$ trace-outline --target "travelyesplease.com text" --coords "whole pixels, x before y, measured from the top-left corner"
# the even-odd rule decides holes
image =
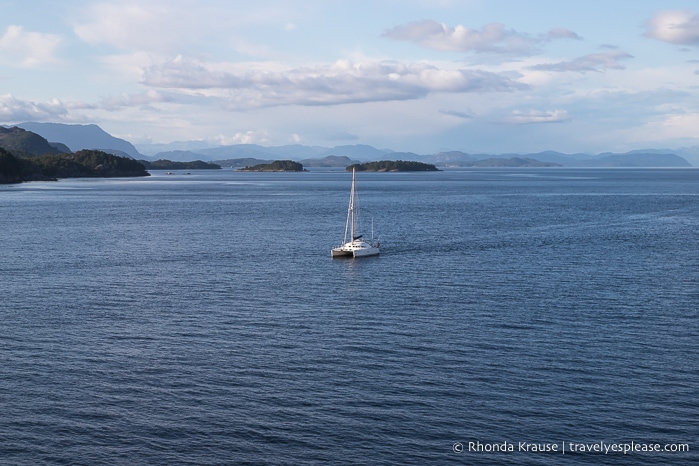
[[[483,443],[479,441],[469,441],[465,443],[459,442],[454,443],[452,448],[455,453],[511,453],[515,452],[528,453],[549,453],[572,454],[587,453],[610,454],[655,453],[685,453],[690,451],[689,443],[681,443],[625,442],[608,442],[602,441],[591,443],[587,443],[566,441],[549,443],[545,442],[509,442]]]

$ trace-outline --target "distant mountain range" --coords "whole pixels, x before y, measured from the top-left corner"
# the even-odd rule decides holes
[[[84,125],[73,125],[54,123],[48,123],[26,122],[16,126],[37,134],[52,142],[59,142],[68,147],[70,152],[75,152],[85,149],[97,149],[115,155],[127,155],[136,159],[143,158],[134,145],[127,141],[110,135],[98,126],[94,124]]]
[[[212,161],[223,166],[244,166],[266,163],[276,160],[293,160],[301,162],[305,167],[344,167],[362,161],[393,160],[418,161],[444,167],[533,167],[540,166],[595,167],[688,167],[692,166],[686,159],[676,154],[638,151],[621,154],[603,154],[599,155],[579,154],[569,155],[556,152],[547,152],[532,154],[505,154],[501,155],[479,154],[470,154],[457,151],[445,152],[429,155],[381,150],[368,146],[339,146],[332,148],[322,148],[293,145],[289,146],[266,147],[254,145],[243,144],[193,151],[173,151],[157,153],[154,158],[180,161],[199,160]]]
[[[27,122],[16,126],[27,131],[8,136],[9,128],[0,127],[0,146],[28,144],[35,151],[73,152],[84,149],[97,149],[116,155],[127,155],[136,159],[153,161],[163,159],[180,162],[186,162],[198,160],[216,163],[223,166],[243,166],[280,160],[291,160],[301,162],[305,167],[330,166],[345,166],[364,161],[392,160],[419,161],[444,167],[497,166],[532,166],[557,165],[569,167],[680,167],[699,166],[699,146],[676,150],[662,149],[637,150],[621,154],[605,153],[595,155],[582,153],[568,154],[552,151],[527,154],[474,154],[458,151],[447,151],[434,154],[420,154],[380,149],[367,145],[346,145],[331,147],[297,145],[265,146],[253,144],[243,144],[209,147],[202,141],[185,141],[168,144],[135,146],[126,140],[114,137],[95,125],[73,125],[50,123]],[[30,134],[40,135],[43,143]],[[23,138],[25,142],[17,142]]]

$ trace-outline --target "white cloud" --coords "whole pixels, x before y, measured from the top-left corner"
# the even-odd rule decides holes
[[[558,123],[570,120],[567,110],[534,110],[524,111],[514,110],[510,115],[503,119],[502,123],[520,125],[546,123]]]
[[[669,43],[681,45],[699,45],[699,14],[695,14],[689,11],[683,11],[672,10],[659,12],[647,21],[645,36]]]
[[[231,108],[240,109],[286,105],[302,105],[311,106],[383,101],[418,99],[432,93],[453,93],[523,90],[526,86],[510,78],[486,71],[467,69],[442,69],[426,63],[413,63],[407,64],[391,61],[367,61],[355,62],[341,59],[330,65],[281,69],[262,68],[242,69],[238,66],[193,61],[178,55],[174,60],[145,69],[143,84],[157,88],[166,88],[217,96],[227,99]]]
[[[547,35],[550,40],[564,39],[581,40],[583,39],[576,33],[566,28],[558,27],[559,28],[554,28],[549,31]]]
[[[441,51],[470,52],[485,52],[527,54],[531,53],[536,47],[551,40],[562,39],[581,39],[576,33],[564,28],[554,28],[546,34],[536,36],[517,32],[513,29],[507,29],[503,24],[497,23],[488,24],[480,30],[470,28],[460,25],[453,27],[431,20],[423,20],[402,25],[385,32],[383,36],[391,39],[414,42],[424,47]]]
[[[245,132],[238,132],[231,136],[220,135],[215,139],[218,145],[248,144],[265,144],[269,142],[269,135],[264,131],[254,131],[250,130]]]
[[[60,37],[56,35],[37,32],[27,32],[21,26],[11,25],[0,38],[0,61],[6,64],[19,62],[22,66],[29,67],[57,61],[54,54],[61,41]]]
[[[621,51],[613,51],[613,52],[589,54],[570,61],[535,65],[530,68],[541,71],[547,71],[566,72],[568,71],[581,73],[592,72],[601,72],[610,69],[624,69],[620,62],[633,57],[632,55]]]
[[[74,119],[71,115],[70,111],[74,106],[65,103],[57,99],[53,99],[47,102],[35,102],[18,99],[10,94],[0,95],[0,121],[14,123],[31,120],[36,121],[65,121]]]

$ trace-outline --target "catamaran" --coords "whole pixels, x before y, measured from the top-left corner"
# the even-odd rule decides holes
[[[352,174],[352,183],[343,243],[341,246],[336,247],[331,250],[331,257],[351,257],[356,258],[377,255],[380,253],[379,242],[374,242],[373,235],[373,220],[372,223],[372,239],[369,241],[365,241],[362,234],[358,234],[359,216],[359,208],[358,195],[356,189],[356,178],[355,167],[353,167]]]

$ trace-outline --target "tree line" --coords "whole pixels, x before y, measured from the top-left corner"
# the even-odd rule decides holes
[[[239,169],[239,171],[263,171],[286,172],[299,172],[304,171],[303,164],[289,160],[279,160],[271,163],[265,164],[259,164],[252,167],[248,166],[242,169]]]
[[[82,150],[74,153],[60,154],[47,154],[40,156],[22,156],[14,154],[6,149],[0,148],[0,183],[17,183],[25,181],[54,180],[61,178],[88,177],[118,177],[149,176],[143,164],[130,158],[117,156],[96,150]]]
[[[414,161],[392,161],[387,160],[383,161],[379,161],[354,164],[347,167],[345,171],[352,171],[354,168],[357,171],[438,171],[435,165]]]

